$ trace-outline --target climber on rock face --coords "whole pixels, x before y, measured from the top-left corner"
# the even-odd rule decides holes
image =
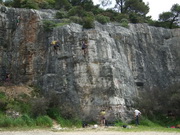
[[[59,49],[60,44],[59,40],[53,40],[51,43],[51,44],[54,48],[54,49],[57,54],[58,47]]]
[[[10,74],[6,74],[6,81],[9,82],[10,80]]]
[[[89,41],[85,40],[83,41],[82,42],[82,48],[84,55],[87,54],[88,48],[88,43],[87,42]]]
[[[16,23],[17,27],[20,23],[20,21],[21,17],[19,16],[17,16]]]

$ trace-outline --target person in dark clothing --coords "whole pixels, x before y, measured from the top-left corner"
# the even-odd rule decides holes
[[[88,44],[86,40],[82,42],[82,48],[84,55],[87,54],[88,48]]]
[[[7,74],[6,77],[5,81],[8,82],[10,82],[10,74]]]

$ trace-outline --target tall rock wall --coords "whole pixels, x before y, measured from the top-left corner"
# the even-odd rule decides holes
[[[104,25],[95,22],[95,29],[83,29],[79,24],[70,24],[55,28],[50,32],[45,31],[43,27],[43,20],[53,20],[56,11],[47,10],[41,11],[22,9],[14,9],[0,6],[0,21],[0,72],[2,76],[6,73],[10,73],[13,83],[21,83],[31,85],[38,85],[42,87],[44,93],[48,94],[54,92],[58,98],[57,102],[61,103],[65,113],[81,116],[85,120],[96,120],[101,109],[107,110],[107,119],[110,121],[121,119],[122,120],[128,120],[132,118],[134,98],[138,96],[138,92],[142,90],[151,90],[157,87],[162,89],[180,82],[180,29],[173,29],[173,30],[148,26],[147,24],[129,24],[129,28],[125,28],[115,23]],[[88,53],[84,56],[81,48],[81,42],[88,39]],[[50,44],[53,39],[58,39],[61,43],[57,53]],[[21,15],[20,23],[17,24],[17,17]]]

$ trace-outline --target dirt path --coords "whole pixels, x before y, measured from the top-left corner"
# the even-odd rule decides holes
[[[0,135],[180,135],[180,132],[170,132],[172,133],[166,132],[147,132],[149,131],[145,132],[126,132],[110,131],[72,131],[74,132],[70,131],[68,132],[62,131],[55,132],[51,131],[39,130],[36,130],[32,131],[2,131],[1,130]]]

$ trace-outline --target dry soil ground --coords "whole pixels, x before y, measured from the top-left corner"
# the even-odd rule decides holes
[[[32,131],[2,131],[1,130],[0,135],[180,135],[180,133],[174,132],[153,132],[155,131],[151,132],[126,132],[110,131],[70,131],[64,132],[66,131],[60,131],[56,132],[43,130],[36,130]]]

